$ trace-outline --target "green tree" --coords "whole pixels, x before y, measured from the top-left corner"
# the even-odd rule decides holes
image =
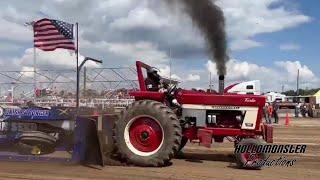
[[[299,95],[303,96],[312,95],[313,95],[320,90],[320,88],[317,88],[313,89],[299,89]],[[282,93],[288,96],[296,96],[297,94],[298,93],[294,90],[287,90],[289,91],[284,91],[286,92]]]

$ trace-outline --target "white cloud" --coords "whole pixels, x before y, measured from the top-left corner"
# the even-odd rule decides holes
[[[263,45],[261,42],[257,42],[249,39],[237,39],[232,41],[230,46],[231,50],[243,50],[251,48],[260,47]]]
[[[182,80],[181,77],[177,76],[179,75],[173,74],[172,73],[171,78],[174,80],[181,81]]]
[[[40,74],[36,75],[36,79],[39,84],[37,86],[44,87],[51,84],[46,82],[54,81],[61,82],[68,82],[75,81],[75,73],[70,69],[76,69],[76,57],[75,53],[68,50],[62,49],[56,49],[55,51],[51,51],[47,52],[37,49],[36,52],[36,69]],[[14,70],[20,69],[20,76],[21,74],[20,80],[27,82],[33,82],[34,72],[34,54],[33,47],[25,50],[24,54],[20,58],[15,58],[14,62],[16,65]],[[70,90],[73,84],[67,84],[59,83],[53,85],[61,89],[66,89]],[[61,74],[63,75],[56,75],[52,72],[42,71],[43,70],[70,70],[70,71],[66,71]],[[87,61],[86,64],[87,67],[100,67],[100,64],[91,61]],[[84,58],[85,57],[79,54],[79,64],[81,63]],[[22,89],[28,89],[32,86],[27,85]]]
[[[262,89],[265,91],[270,90],[281,90],[281,86],[285,85],[287,89],[294,89],[295,87],[297,74],[298,68],[300,72],[300,82],[302,87],[318,87],[320,82],[318,76],[317,78],[307,65],[303,65],[298,61],[281,61],[275,62],[274,67],[270,67],[260,66],[256,64],[245,61],[235,60],[237,59],[231,59],[227,64],[227,72],[226,81],[230,83],[235,82],[239,82],[253,80],[261,80]],[[214,62],[208,61],[206,64],[207,69],[214,75],[216,72],[216,66]]]
[[[189,74],[187,77],[186,81],[191,81],[191,82],[195,81],[199,81],[200,79],[200,75],[196,74]]]
[[[301,47],[297,44],[289,43],[287,44],[283,44],[279,46],[280,50],[288,51],[295,50],[300,50]]]
[[[141,47],[143,45],[139,45],[130,43],[112,42],[100,41],[92,42],[82,38],[80,38],[79,43],[80,52],[85,55],[91,57],[98,59],[101,59],[103,62],[103,66],[113,67],[126,66],[126,67],[130,66],[134,66],[134,61],[139,60],[143,61],[145,59],[140,59],[145,56],[140,56],[138,55],[143,53],[141,49],[138,51],[137,45]],[[148,51],[150,55],[152,52],[156,55],[157,49],[152,49],[152,47],[149,48],[145,48],[145,51]],[[153,60],[153,58],[151,58],[149,62]],[[159,54],[161,54],[160,51]],[[162,55],[157,56],[158,57]]]
[[[304,82],[313,82],[317,81],[317,79],[315,75],[310,69],[308,66],[304,65],[302,65],[300,61],[278,61],[274,63],[276,64],[276,65],[284,70],[285,70],[288,75],[288,78],[289,82],[295,82],[296,80],[297,74],[299,69],[299,76],[301,81]]]
[[[292,28],[297,26],[311,21],[311,18],[301,13],[294,9],[294,10],[286,8],[286,5],[283,0],[240,0],[218,0],[217,2],[222,8],[224,12],[226,18],[227,24],[227,31],[229,36],[237,41],[240,39],[247,41],[259,34],[277,32],[288,28]],[[277,5],[271,8],[269,7],[274,4],[277,3]],[[243,48],[235,50],[243,50]],[[248,48],[252,48],[249,45]]]
[[[62,49],[56,49],[58,50],[46,52],[41,50],[36,50],[36,67],[39,68],[59,69],[74,68],[76,67],[76,57],[75,53],[72,53],[68,50]],[[19,62],[21,66],[33,66],[34,54],[33,48],[28,48],[24,53]],[[97,67],[100,66],[95,63],[90,61],[85,64],[89,67]],[[84,58],[82,55],[79,55],[79,65]]]
[[[164,77],[170,78],[170,68],[169,66],[165,66],[159,69],[160,70],[159,74]],[[182,80],[182,78],[176,74],[175,75],[172,71],[171,73],[171,78],[175,80],[179,80],[178,81]]]
[[[167,19],[164,18],[159,16],[153,11],[150,9],[146,7],[139,7],[130,11],[127,17],[124,17],[117,19],[110,23],[110,27],[113,28],[123,30],[128,30],[136,28],[152,28],[154,29],[158,28],[162,28],[166,25],[168,24]]]
[[[168,57],[166,53],[166,52],[158,50],[158,48],[155,44],[148,42],[138,42],[136,43],[107,43],[106,45],[111,53],[113,53],[129,60],[134,61],[138,60],[142,60],[147,63],[152,64],[162,64],[167,62],[168,61]]]
[[[21,11],[16,7],[26,5],[22,2],[21,4],[20,2],[16,4],[12,3],[7,3],[4,5],[0,5],[0,38],[8,41],[21,42],[32,42],[33,34],[31,28],[31,27],[24,26],[25,22],[32,21],[34,17],[35,19],[35,13],[31,11],[37,9],[40,4],[41,3],[32,6],[34,7],[28,8],[24,7]]]
[[[231,59],[227,64],[227,79],[234,81],[251,80],[249,79],[260,77],[264,77],[266,73],[267,74],[271,74],[272,70],[266,67],[257,65],[257,64],[250,63],[246,61],[240,61],[235,59]],[[216,64],[211,61],[208,61],[206,65],[208,70],[214,75],[217,74],[216,68]]]
[[[53,1],[44,1],[35,4],[25,3],[19,3],[12,2],[2,7],[0,15],[0,21],[2,25],[0,28],[0,33],[12,29],[8,33],[13,34],[9,37],[20,40],[26,40],[31,38],[23,32],[27,29],[23,26],[23,22],[34,19],[39,18],[39,10],[46,13],[52,17],[72,22],[80,21],[81,31],[89,32],[97,38],[112,36],[110,29],[127,31],[133,28],[142,30],[146,28],[150,28],[164,34],[163,27],[168,32],[175,35],[176,40],[185,40],[184,36],[198,38],[199,34],[192,26],[190,21],[177,16],[178,13],[174,12],[172,8],[162,7],[163,3],[157,1],[139,0],[96,0],[88,1],[80,0],[76,1],[66,0],[57,0]],[[311,18],[299,12],[295,9],[288,9],[285,0],[222,0],[218,0],[217,4],[221,6],[224,11],[226,17],[228,34],[233,40],[237,41],[241,40],[253,43],[252,37],[262,33],[270,33],[297,26],[310,21]],[[269,6],[275,3],[279,4],[271,8]],[[78,11],[73,11],[73,7],[77,7]],[[166,34],[166,38],[171,38],[172,36]],[[258,46],[247,46],[249,48]]]
[[[30,28],[26,27],[22,24],[16,24],[18,23],[8,21],[0,17],[0,25],[1,23],[0,30],[0,38],[3,39],[15,41],[25,42],[28,41],[32,42],[32,38],[33,36],[32,32]]]
[[[16,70],[21,68],[19,67],[21,67],[19,63],[20,63],[20,59],[15,57],[1,57],[0,55],[0,71],[7,70]]]
[[[45,16],[38,11],[45,12],[50,17],[70,22],[80,22],[80,52],[95,58],[104,59],[104,66],[132,66],[135,60],[140,60],[157,67],[161,67],[165,75],[169,77],[168,52],[171,48],[173,62],[177,59],[202,59],[205,52],[204,42],[197,28],[193,26],[191,20],[154,0],[94,0],[90,1],[84,0],[57,0],[53,1],[45,0],[35,4],[21,1],[0,2],[0,38],[10,42],[16,54],[23,54],[20,58],[12,57],[1,57],[0,64],[3,68],[14,67],[18,69],[24,69],[32,67],[33,61],[33,50],[24,48],[32,46],[32,31],[23,25],[24,22],[41,18]],[[242,50],[264,46],[265,42],[254,39],[257,35],[276,32],[301,25],[310,22],[311,18],[294,8],[288,8],[285,0],[217,0],[224,11],[227,22],[227,31],[231,50]],[[287,81],[293,88],[294,80],[294,68],[301,67],[301,77],[304,82],[308,79],[318,79],[309,67],[292,61],[279,63],[274,67],[266,67],[245,61],[233,59],[228,64],[228,73],[227,77],[229,81],[236,81],[249,80],[257,78],[262,80],[266,88],[272,88]],[[59,50],[52,52],[42,52],[38,50],[38,67],[52,69],[71,68],[75,67],[75,57],[65,50]],[[207,86],[207,72],[188,72],[192,67],[187,64],[183,63],[174,68],[176,70],[171,76],[179,79],[187,80],[188,76],[192,74],[192,79],[198,79],[197,75],[201,76],[199,81],[185,81],[185,86],[202,87]],[[208,63],[211,71],[215,74],[214,63]],[[78,11],[73,11],[76,6]]]
[[[21,70],[20,74],[26,77],[33,77],[34,75],[34,68],[30,66],[23,66],[21,69]]]
[[[1,53],[12,52],[16,51],[20,49],[21,49],[21,47],[15,44],[11,43],[0,42],[0,51]]]

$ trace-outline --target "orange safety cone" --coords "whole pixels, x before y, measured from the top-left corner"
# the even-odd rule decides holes
[[[290,119],[288,113],[286,113],[285,124],[285,126],[289,126],[290,122]]]

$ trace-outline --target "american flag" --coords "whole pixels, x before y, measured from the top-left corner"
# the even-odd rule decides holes
[[[61,21],[58,20],[46,19],[47,18],[36,21],[33,26],[34,28],[34,45],[38,48],[45,51],[53,51],[58,48],[62,48],[71,50],[75,50],[76,49],[73,41],[73,24],[71,24]]]

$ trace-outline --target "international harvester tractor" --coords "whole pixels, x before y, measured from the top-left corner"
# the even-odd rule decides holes
[[[213,141],[221,143],[226,139],[235,143],[233,144],[257,145],[272,141],[272,126],[267,125],[262,123],[263,107],[265,104],[265,97],[256,95],[242,95],[226,93],[228,88],[224,89],[224,76],[219,76],[219,92],[208,92],[192,90],[177,89],[176,82],[164,78],[159,75],[157,69],[138,61],[136,63],[138,78],[140,89],[129,94],[135,98],[135,102],[126,108],[115,123],[113,131],[113,137],[116,149],[116,152],[122,161],[131,164],[142,166],[164,166],[184,147],[187,141],[196,142],[205,147],[210,147]],[[246,153],[235,153],[235,157],[237,165],[242,168],[260,168],[260,166],[249,162],[265,158],[267,154],[259,153],[254,155]],[[255,157],[254,159],[248,157]]]

